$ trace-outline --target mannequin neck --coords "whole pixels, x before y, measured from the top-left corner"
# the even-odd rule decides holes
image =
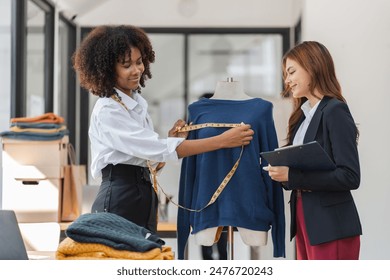
[[[214,99],[236,100],[243,100],[252,98],[245,93],[242,86],[240,82],[236,81],[229,82],[225,81],[221,81],[217,83],[217,85],[214,94],[211,98]]]

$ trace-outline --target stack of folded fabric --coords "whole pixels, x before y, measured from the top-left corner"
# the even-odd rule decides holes
[[[60,243],[56,253],[56,259],[64,260],[107,259],[157,260],[172,260],[174,256],[170,246],[164,246],[165,242],[156,235],[124,218],[115,214],[106,212],[90,213],[81,215],[70,225],[66,231],[66,238]]]
[[[66,126],[63,118],[53,113],[49,112],[35,117],[28,117],[12,118],[11,121],[10,130],[1,132],[0,135],[1,137],[24,140],[41,140],[45,141],[56,140],[60,139],[69,134],[69,131]]]

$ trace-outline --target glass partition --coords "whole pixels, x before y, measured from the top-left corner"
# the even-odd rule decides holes
[[[2,0],[0,3],[0,65],[0,95],[2,100],[0,103],[0,131],[9,130],[10,109],[11,83],[11,0]]]
[[[44,92],[45,88],[45,30],[45,11],[44,11],[32,1],[28,1],[27,8],[27,40],[26,83],[26,116],[36,116],[44,113],[45,107],[45,96]]]
[[[148,101],[149,107],[149,112],[153,121],[155,129],[159,134],[165,137],[175,121],[180,118],[184,118],[185,114],[184,83],[185,79],[184,62],[184,35],[166,34],[153,34],[149,36],[156,54],[156,61],[151,65],[152,79],[146,81],[146,86],[142,91],[143,97]]]
[[[69,142],[76,146],[76,117],[77,113],[76,90],[76,76],[74,73],[71,61],[71,57],[76,47],[76,27],[64,17],[60,15],[58,23],[58,65],[56,69],[58,91],[58,114],[64,118],[69,132]]]
[[[281,35],[277,34],[204,34],[200,35],[189,35],[189,90],[190,102],[197,100],[201,96],[206,93],[213,93],[216,85],[218,81],[225,81],[229,78],[242,82],[245,91],[249,96],[258,97],[273,97],[279,95],[282,86],[281,79],[281,73],[282,47],[283,39]]]

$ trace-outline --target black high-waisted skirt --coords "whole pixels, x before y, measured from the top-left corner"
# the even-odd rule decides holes
[[[102,182],[99,190],[91,210],[93,212],[108,212],[117,214],[133,222],[138,225],[146,228],[156,234],[157,228],[157,219],[158,199],[151,182],[148,168],[138,166],[121,164],[116,165],[108,164],[102,171]]]

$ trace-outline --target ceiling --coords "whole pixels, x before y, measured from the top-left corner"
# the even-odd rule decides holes
[[[107,2],[110,2],[110,0],[53,0],[53,3],[55,3],[61,13],[62,12],[66,17],[71,18],[76,18],[84,15],[91,12],[95,9],[99,7],[101,5]]]
[[[51,0],[62,14],[69,19],[72,19],[77,24],[81,26],[94,26],[102,24],[132,24],[145,27],[151,26],[170,27],[225,27],[229,26],[242,27],[280,27],[293,26],[296,22],[301,12],[302,0],[242,0],[238,1],[234,0],[126,0]]]

